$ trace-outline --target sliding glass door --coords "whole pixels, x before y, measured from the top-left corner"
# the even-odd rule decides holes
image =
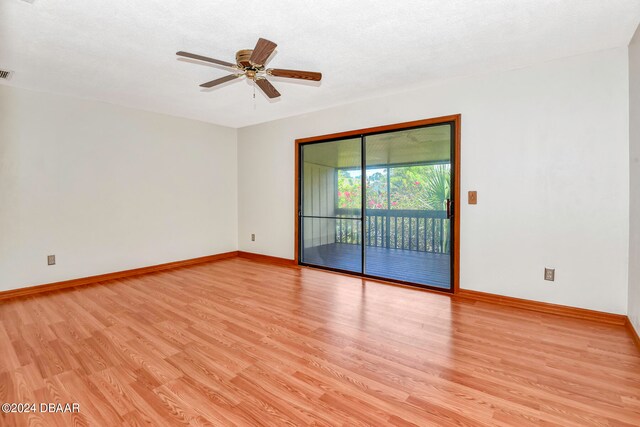
[[[316,141],[299,144],[299,196],[299,260],[301,264],[326,268],[450,291],[453,285],[453,204],[455,144],[455,122],[445,122],[398,130],[366,133],[339,140]]]

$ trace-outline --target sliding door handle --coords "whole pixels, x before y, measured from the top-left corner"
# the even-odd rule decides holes
[[[447,199],[445,200],[446,206],[446,217],[447,219],[451,219],[452,217],[452,203],[451,199]]]

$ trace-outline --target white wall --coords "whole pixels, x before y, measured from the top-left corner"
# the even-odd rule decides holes
[[[463,288],[617,313],[627,313],[627,298],[629,230],[628,57],[626,47],[541,64],[523,69],[448,82],[395,95],[240,129],[238,133],[239,250],[293,259],[294,237],[294,140],[298,138],[458,113],[462,113],[462,191],[478,190],[479,204],[475,206],[463,205],[461,212],[461,284]],[[556,267],[556,282],[543,281],[544,266]],[[250,242],[250,233],[256,233],[256,242]]]
[[[117,271],[236,250],[237,246],[237,131],[233,129],[100,103],[1,86],[0,91],[0,291],[15,288]],[[57,255],[57,265],[48,268],[45,257],[50,254]]]
[[[639,27],[629,47],[630,104],[630,217],[629,274],[628,307],[628,316],[640,335],[640,27]]]

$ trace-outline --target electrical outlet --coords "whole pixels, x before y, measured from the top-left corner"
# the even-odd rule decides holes
[[[56,264],[55,255],[48,255],[47,258],[47,262],[50,267],[50,265],[54,265]]]
[[[545,280],[550,281],[554,281],[555,277],[555,269],[545,268],[544,279]]]
[[[255,234],[251,234],[251,241],[255,241]]]

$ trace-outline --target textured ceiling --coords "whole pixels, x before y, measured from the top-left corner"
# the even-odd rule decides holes
[[[22,0],[0,0],[0,67],[16,71],[11,81],[2,84],[82,97],[235,127],[258,123],[398,91],[452,77],[520,67],[541,61],[627,45],[640,19],[640,0],[423,0],[415,1],[275,0],[247,1],[181,0],[36,0],[32,5]],[[175,51],[184,50],[232,62],[236,50],[253,47],[258,37],[269,38],[280,45],[268,66],[323,72],[324,79],[318,84],[271,78],[283,97],[272,102],[258,92],[254,102],[252,86],[245,80],[229,83],[210,91],[199,89],[198,84],[227,74],[220,68],[176,59]]]

